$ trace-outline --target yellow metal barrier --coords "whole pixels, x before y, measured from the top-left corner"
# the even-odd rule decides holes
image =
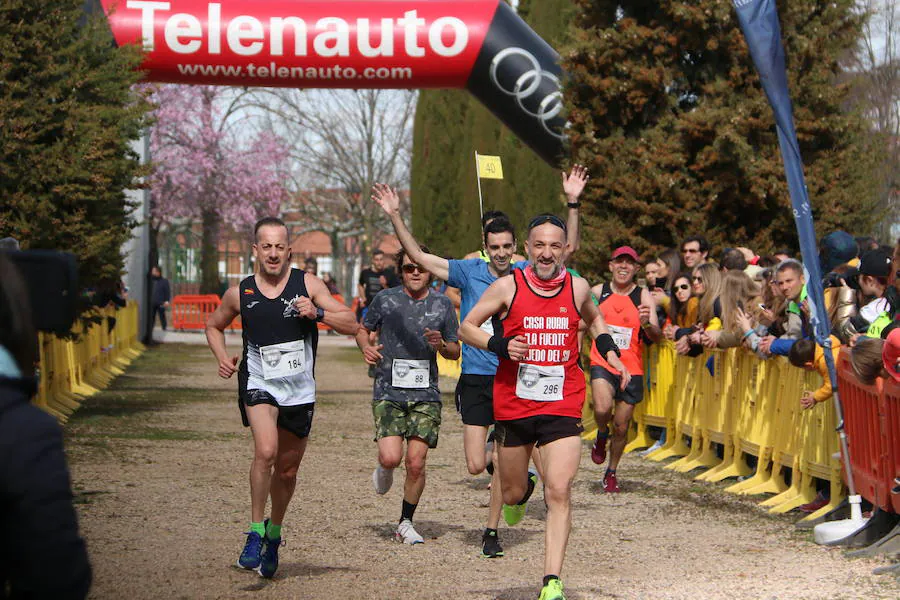
[[[667,341],[650,347],[645,355],[645,400],[635,408],[634,435],[625,452],[652,445],[647,426],[666,427],[666,443],[646,457],[655,461],[678,458],[664,467],[681,472],[704,469],[695,479],[714,482],[730,478],[743,478],[725,490],[737,494],[771,494],[762,504],[774,513],[786,512],[812,500],[816,492],[814,478],[825,480],[831,487],[830,504],[805,519],[814,519],[836,507],[845,497],[840,461],[835,457],[839,450],[833,403],[828,401],[805,411],[798,402],[804,391],[817,389],[822,383],[820,374],[793,367],[783,356],[762,360],[740,348],[708,351],[696,358],[676,355],[673,344]],[[592,442],[596,434],[592,402],[589,394],[583,411],[584,439]],[[747,465],[746,456],[757,457],[755,471]],[[790,487],[784,476],[790,472]]]
[[[133,360],[145,349],[138,341],[138,308],[136,302],[129,302],[126,307],[118,310],[111,308],[99,309],[96,314],[101,317],[101,321],[85,329],[83,325],[76,326],[77,340],[65,340],[52,335],[39,334],[39,388],[34,403],[64,424],[82,401],[108,385]],[[115,319],[114,326],[110,329],[110,319]]]
[[[438,353],[437,358],[437,362],[440,375],[458,380],[461,374],[461,358],[454,360],[450,360],[445,358]]]

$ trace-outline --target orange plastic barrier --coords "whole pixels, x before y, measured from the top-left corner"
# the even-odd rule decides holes
[[[333,298],[342,304],[346,304],[344,298],[341,294],[332,294]],[[332,329],[331,327],[321,322],[317,324],[317,329],[327,331]]]
[[[174,297],[171,303],[173,328],[177,330],[181,329],[200,330],[206,328],[206,323],[209,317],[222,302],[217,295],[179,295]]]
[[[844,423],[850,446],[851,465],[858,493],[875,505],[889,512],[900,512],[900,497],[892,497],[891,490],[894,478],[900,474],[900,449],[896,448],[900,440],[900,387],[892,380],[887,383],[878,378],[874,385],[868,386],[858,381],[853,374],[849,350],[842,349],[838,364],[838,382],[844,413]]]
[[[884,407],[886,411],[886,417],[882,422],[884,429],[883,439],[885,440],[887,453],[886,458],[888,491],[894,485],[893,481],[900,477],[900,385],[891,379],[884,384]],[[893,511],[900,514],[900,494],[890,494]]]

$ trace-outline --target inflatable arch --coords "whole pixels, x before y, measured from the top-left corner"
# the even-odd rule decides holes
[[[544,160],[555,166],[564,152],[565,122],[560,85],[559,55],[502,0],[362,1],[248,0],[100,0],[88,1],[87,6],[104,11],[117,44],[142,44],[146,54],[142,67],[149,81],[221,85],[314,88],[466,88]]]

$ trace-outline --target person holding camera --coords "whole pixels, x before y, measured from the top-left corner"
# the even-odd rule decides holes
[[[34,329],[27,291],[18,271],[4,252],[0,252],[0,527],[4,542],[0,547],[0,598],[23,598],[65,600],[86,598],[91,582],[91,571],[85,544],[79,533],[69,474],[63,449],[62,431],[54,419],[29,402],[36,391],[34,367],[37,356],[37,336]]]

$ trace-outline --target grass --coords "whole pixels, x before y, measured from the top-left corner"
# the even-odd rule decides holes
[[[177,441],[203,440],[210,441],[230,439],[234,434],[212,433],[189,428],[147,427],[147,418],[152,414],[171,410],[176,407],[194,403],[221,401],[226,392],[184,384],[200,371],[214,369],[214,364],[201,347],[179,344],[167,344],[148,350],[130,365],[127,372],[114,380],[108,388],[85,400],[80,409],[73,414],[65,430],[68,441],[78,450],[99,451],[116,454],[113,440]]]

